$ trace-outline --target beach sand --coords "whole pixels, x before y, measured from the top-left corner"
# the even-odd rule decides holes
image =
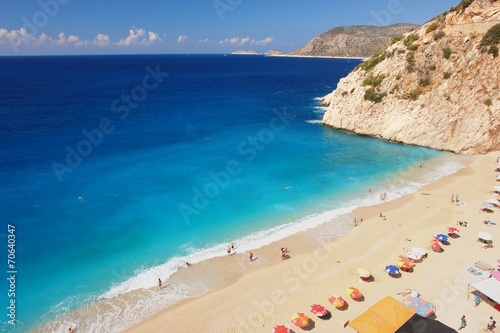
[[[495,265],[500,253],[497,247],[485,250],[477,238],[477,233],[482,230],[491,233],[496,241],[500,238],[500,226],[484,225],[483,220],[488,219],[500,223],[500,211],[490,214],[477,212],[483,202],[496,196],[492,191],[496,183],[494,170],[498,153],[472,157],[468,166],[455,173],[423,187],[417,192],[392,201],[357,209],[352,213],[352,217],[363,218],[364,222],[341,237],[326,241],[321,236],[320,228],[310,232],[303,232],[253,251],[256,260],[250,262],[246,253],[226,257],[219,265],[230,271],[233,265],[244,266],[246,272],[218,282],[218,288],[202,296],[184,301],[131,328],[126,332],[272,332],[274,324],[284,324],[298,332],[302,330],[291,325],[290,318],[294,312],[303,312],[315,322],[312,332],[355,331],[349,327],[343,328],[346,322],[353,319],[385,296],[390,295],[399,300],[404,298],[397,294],[407,288],[417,289],[423,298],[437,305],[437,319],[455,329],[459,328],[461,315],[466,315],[468,325],[463,332],[478,332],[484,329],[490,315],[499,321],[500,315],[485,298],[478,307],[474,307],[474,294],[467,300],[467,282],[475,276],[465,270],[479,260]],[[400,278],[390,277],[384,270],[386,265],[393,264],[413,246],[428,248],[429,257],[417,264],[413,273],[403,273]],[[460,228],[460,238],[451,240],[442,253],[433,253],[429,247],[429,239],[440,233],[446,234],[449,225]],[[310,305],[316,303],[323,305],[333,313],[329,320],[321,320],[310,313]],[[327,301],[330,295],[339,295],[348,301],[349,306],[344,312],[336,309]],[[204,269],[197,264],[182,270],[172,280],[187,278]],[[355,272],[358,267],[366,267],[376,279],[372,282],[361,281]],[[346,296],[346,288],[358,287],[365,297],[360,303]],[[281,261],[280,248],[284,246],[290,250],[290,259]],[[460,197],[460,204],[449,202],[452,194]],[[467,228],[455,225],[457,220],[468,221]],[[379,213],[384,213],[388,220],[379,219]]]

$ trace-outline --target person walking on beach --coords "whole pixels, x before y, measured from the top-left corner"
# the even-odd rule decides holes
[[[459,196],[458,193],[455,197],[455,202],[457,202],[458,204],[459,200]]]
[[[495,329],[496,322],[493,318],[493,317],[490,316],[490,319],[487,325],[486,331],[492,331],[494,327]]]
[[[451,198],[451,199],[452,204],[455,200],[454,201],[454,196],[452,193]]]
[[[162,282],[160,278],[158,278],[158,285],[161,290],[162,288]]]
[[[467,326],[467,322],[464,314],[461,318],[461,323],[459,328],[457,329],[460,330],[466,327]]]
[[[228,255],[231,255],[231,245],[228,245],[227,252]]]
[[[249,254],[249,259],[251,263],[253,260],[253,254],[251,251]]]

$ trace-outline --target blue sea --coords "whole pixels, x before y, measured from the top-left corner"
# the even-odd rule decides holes
[[[317,99],[335,89],[337,82],[358,64],[360,60],[224,55],[122,55],[100,56],[0,57],[0,246],[1,266],[4,272],[1,294],[1,330],[9,332],[41,331],[66,333],[68,325],[78,325],[83,332],[118,332],[161,309],[201,291],[184,286],[166,300],[155,299],[149,293],[159,278],[165,281],[187,261],[194,263],[226,254],[226,245],[235,241],[240,251],[252,249],[336,218],[358,206],[376,203],[378,190],[388,193],[390,199],[415,191],[422,185],[459,169],[462,165],[450,154],[419,147],[391,143],[334,130],[319,123],[325,111]],[[7,267],[8,224],[15,228],[15,267]],[[15,271],[15,296],[9,295],[8,271]],[[15,299],[15,326],[8,323],[9,303]],[[367,198],[367,188],[373,188],[375,199]],[[418,171],[422,163],[436,166]]]

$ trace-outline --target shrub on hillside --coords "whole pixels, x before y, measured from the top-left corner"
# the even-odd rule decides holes
[[[440,30],[436,32],[434,36],[434,40],[436,41],[444,37],[447,34],[442,30]]]
[[[500,43],[500,23],[499,23],[490,28],[483,37],[480,44],[482,46],[491,46],[496,45]]]
[[[385,93],[380,93],[376,91],[372,88],[370,88],[365,91],[364,100],[366,100],[370,101],[374,103],[380,103],[382,100],[387,94]]]
[[[442,49],[443,53],[443,57],[447,59],[451,58],[452,50],[448,47]]]
[[[499,55],[499,51],[497,46],[495,45],[493,45],[489,47],[488,53],[494,55],[492,56],[497,57]]]
[[[435,30],[439,27],[439,23],[438,22],[434,22],[428,26],[426,30],[426,33],[429,33]]]

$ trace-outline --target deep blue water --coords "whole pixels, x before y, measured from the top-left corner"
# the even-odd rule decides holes
[[[16,227],[16,277],[17,331],[21,332],[107,293],[116,294],[117,282],[126,291],[155,285],[156,278],[146,281],[133,280],[139,270],[149,271],[166,279],[175,269],[171,259],[185,256],[197,262],[196,252],[317,213],[337,208],[365,193],[368,186],[442,154],[428,149],[392,144],[374,138],[360,137],[333,130],[316,123],[323,115],[316,98],[331,92],[340,78],[346,76],[359,61],[355,60],[213,55],[136,55],[126,56],[0,57],[0,195],[1,235],[7,235],[7,223]],[[0,299],[3,310],[8,305],[7,284],[4,279]],[[0,239],[2,262],[7,258],[6,237]],[[12,329],[2,313],[2,328]]]

